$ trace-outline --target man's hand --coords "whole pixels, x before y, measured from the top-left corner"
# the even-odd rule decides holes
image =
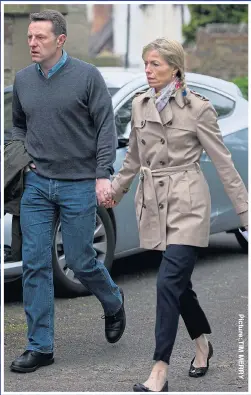
[[[111,204],[112,198],[112,192],[111,181],[108,179],[101,179],[101,178],[96,180],[96,193],[99,206],[100,205],[107,207]]]

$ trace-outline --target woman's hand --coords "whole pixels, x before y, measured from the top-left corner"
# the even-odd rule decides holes
[[[118,203],[114,200],[112,200],[109,202],[102,203],[102,207],[103,206],[106,208],[112,208],[116,206],[117,204]]]
[[[111,200],[110,203],[104,205],[105,208],[112,208],[116,206],[117,204],[117,202],[113,200]]]
[[[104,202],[102,202],[102,206],[104,206],[106,208],[112,208],[116,206],[117,204],[117,203],[113,198],[115,195],[115,191],[114,193],[113,187],[111,191],[112,196],[110,200],[108,202],[107,200]]]

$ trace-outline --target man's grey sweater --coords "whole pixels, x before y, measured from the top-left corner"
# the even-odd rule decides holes
[[[113,171],[113,165],[116,155],[116,135],[113,108],[110,94],[100,73],[95,66],[73,58],[68,57],[66,63],[53,75],[47,80],[39,71],[34,63],[16,74],[13,90],[13,129],[12,134],[13,140],[23,140],[28,153],[32,157],[38,173],[45,177],[56,179],[66,179],[70,180],[104,178],[109,178]]]

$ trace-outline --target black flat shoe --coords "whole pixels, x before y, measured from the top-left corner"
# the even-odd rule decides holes
[[[126,317],[124,307],[124,294],[122,289],[120,289],[120,292],[122,296],[122,305],[120,309],[115,315],[109,316],[104,316],[105,320],[105,334],[106,338],[109,343],[115,343],[120,340],[124,332],[126,325]]]
[[[54,361],[53,353],[41,353],[36,351],[26,350],[23,354],[14,360],[10,366],[11,371],[20,372],[26,373],[33,372],[40,367],[43,366],[51,365]]]
[[[189,376],[192,377],[196,378],[204,376],[207,372],[209,367],[209,361],[210,359],[213,355],[213,348],[211,343],[209,342],[208,341],[209,351],[207,361],[207,366],[205,367],[195,367],[194,368],[193,363],[195,359],[194,357],[191,363],[189,371]]]
[[[133,386],[133,391],[136,392],[153,392],[155,391],[151,391],[148,387],[146,387],[142,384],[138,383]],[[168,392],[168,382],[167,380],[161,391],[158,392]]]

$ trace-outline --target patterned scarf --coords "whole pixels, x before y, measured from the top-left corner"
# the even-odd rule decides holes
[[[160,113],[167,104],[171,96],[176,90],[180,88],[181,85],[179,80],[177,77],[176,79],[166,86],[161,90],[157,93],[156,93],[154,88],[152,88],[152,95],[155,99],[155,104],[158,111]]]

